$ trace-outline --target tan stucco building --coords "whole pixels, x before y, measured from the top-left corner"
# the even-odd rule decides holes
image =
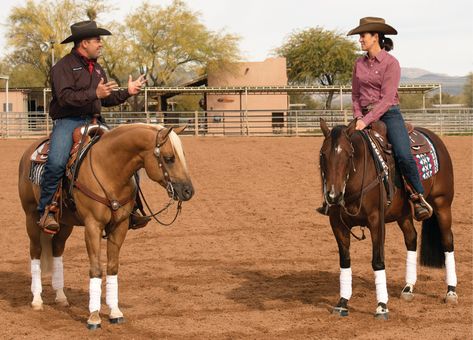
[[[237,94],[206,94],[206,107],[208,111],[208,133],[216,133],[220,130],[227,134],[241,134],[247,128],[246,121],[250,121],[253,131],[262,133],[275,132],[283,126],[284,114],[288,106],[288,94],[271,94],[247,95],[241,92]],[[236,67],[230,71],[224,72],[208,72],[208,87],[240,87],[287,86],[287,79],[286,58],[270,58],[260,62],[246,62],[238,63]]]

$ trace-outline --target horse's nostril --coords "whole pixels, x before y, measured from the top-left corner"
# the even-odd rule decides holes
[[[191,187],[185,187],[183,191],[184,197],[186,199],[190,199],[193,195],[193,188]]]

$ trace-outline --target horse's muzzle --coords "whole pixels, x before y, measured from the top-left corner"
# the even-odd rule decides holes
[[[181,201],[187,201],[191,199],[193,197],[194,193],[194,189],[191,183],[173,183],[174,191],[174,199],[177,199]]]
[[[344,196],[342,192],[337,193],[330,191],[331,192],[327,192],[325,198],[328,204],[331,205],[343,205],[343,200]]]

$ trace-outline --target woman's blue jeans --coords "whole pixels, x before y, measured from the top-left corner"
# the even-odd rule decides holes
[[[51,204],[54,195],[61,180],[64,175],[73,142],[73,131],[78,127],[86,124],[89,118],[85,117],[67,117],[54,120],[54,126],[50,138],[50,148],[41,181],[41,192],[38,209],[40,215],[42,215],[47,205]]]
[[[390,107],[388,111],[379,119],[387,125],[387,137],[393,148],[394,156],[402,174],[417,193],[423,194],[424,190],[418,172],[416,163],[411,153],[409,137],[402,114],[398,105]]]

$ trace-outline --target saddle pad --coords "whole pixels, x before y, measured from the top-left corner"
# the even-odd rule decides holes
[[[416,162],[419,175],[422,180],[428,179],[437,173],[439,169],[437,154],[435,148],[430,140],[425,136],[428,143],[430,147],[430,152],[418,154],[413,155]]]
[[[32,154],[30,158],[31,161],[34,162],[41,163],[45,163],[47,159],[49,150],[50,141],[51,140],[47,139],[41,143],[35,150]]]
[[[40,163],[32,161],[29,176],[30,181],[34,184],[39,186],[41,184],[41,180],[44,169],[45,163]]]

